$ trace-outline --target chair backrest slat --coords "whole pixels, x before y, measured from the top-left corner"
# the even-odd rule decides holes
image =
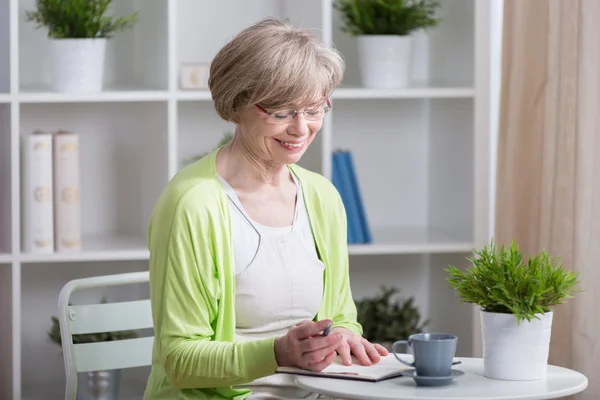
[[[131,368],[150,365],[152,356],[153,337],[143,337],[141,338],[103,342],[77,344],[73,346],[75,357],[77,361],[76,366],[77,372],[84,372]]]
[[[69,306],[69,319],[71,334],[82,334],[153,328],[150,299],[145,300],[100,304]]]
[[[78,372],[86,372],[133,368],[151,365],[154,339],[152,335],[132,339],[74,344],[72,335],[91,334],[117,331],[149,329],[153,327],[150,299],[122,302],[85,305],[71,305],[71,295],[76,291],[99,288],[115,287],[136,284],[149,284],[149,271],[136,272],[92,277],[71,280],[64,285],[60,292],[58,302],[60,328],[66,377],[65,400],[76,400]]]

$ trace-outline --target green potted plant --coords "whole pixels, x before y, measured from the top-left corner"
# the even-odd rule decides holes
[[[546,378],[546,374],[553,316],[553,307],[563,303],[577,292],[578,274],[564,268],[559,258],[551,256],[544,250],[525,259],[514,240],[509,247],[499,247],[492,241],[469,258],[470,266],[464,271],[453,266],[445,269],[449,276],[448,281],[451,288],[455,289],[461,302],[475,304],[480,308],[484,363],[484,375],[490,378],[506,380],[533,380]]]
[[[102,90],[106,46],[107,40],[113,37],[115,33],[130,29],[137,21],[137,13],[119,17],[107,16],[112,0],[36,0],[35,10],[26,11],[26,21],[35,23],[37,28],[45,27],[48,31],[48,36],[50,47],[53,77],[52,83],[54,91],[65,92],[93,92]]]
[[[392,346],[395,341],[408,338],[412,334],[422,332],[429,321],[421,321],[421,315],[418,309],[414,304],[414,299],[411,297],[404,299],[392,299],[400,291],[393,287],[388,288],[382,285],[379,293],[372,297],[368,297],[355,301],[357,309],[357,319],[363,329],[363,337],[372,342],[380,344],[391,351]]]
[[[79,381],[77,387],[77,399],[86,399],[97,398],[98,393],[103,393],[102,399],[111,400],[116,400],[118,396],[121,373],[119,369],[109,371],[92,371],[85,373],[80,373],[78,377]],[[132,331],[117,331],[113,332],[107,332],[87,334],[76,334],[72,335],[73,344],[81,344],[131,339],[138,338],[137,332]],[[62,341],[59,320],[55,315],[50,318],[52,322],[51,327],[47,333],[50,340],[62,348]],[[106,299],[102,298],[101,303],[106,303]]]
[[[363,87],[383,89],[400,88],[408,86],[410,73],[411,33],[431,27],[437,26],[441,19],[435,17],[436,9],[440,6],[439,1],[433,0],[334,0],[334,7],[340,14],[342,24],[341,30],[357,38],[360,71]]]

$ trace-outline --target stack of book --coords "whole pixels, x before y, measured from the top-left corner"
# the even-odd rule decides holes
[[[49,132],[37,130],[23,136],[22,151],[22,202],[23,222],[22,237],[24,251],[34,254],[47,254],[55,252],[68,252],[81,250],[81,236],[79,156],[79,139],[76,133],[63,131]]]
[[[347,232],[348,244],[364,244],[372,242],[371,233],[361,194],[353,159],[352,152],[345,150],[335,150],[333,154],[332,182],[339,192],[347,214]]]

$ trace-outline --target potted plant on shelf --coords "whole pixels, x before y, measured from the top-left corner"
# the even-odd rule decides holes
[[[109,371],[93,371],[84,373],[80,373],[78,379],[85,379],[81,382],[78,382],[77,389],[77,399],[95,399],[100,398],[108,400],[116,400],[118,396],[121,374],[121,370],[111,370]],[[82,344],[121,340],[137,338],[137,333],[133,331],[117,331],[88,334],[76,334],[72,335],[73,344]],[[62,348],[62,342],[59,321],[57,317],[51,316],[52,324],[50,329],[47,333],[51,341]],[[102,303],[106,303],[106,299],[102,298]]]
[[[439,6],[439,1],[433,0],[335,0],[334,8],[339,11],[342,21],[341,30],[357,38],[359,63],[363,87],[385,89],[402,88],[408,86],[410,79],[411,33],[431,27],[437,26],[441,19],[435,17],[436,10]]]
[[[36,10],[25,11],[26,20],[36,22],[36,28],[47,27],[50,46],[53,90],[60,92],[96,92],[102,90],[103,83],[105,55],[107,42],[115,33],[131,28],[137,21],[137,13],[119,17],[114,17],[106,15],[112,0],[36,0]]]
[[[390,351],[394,342],[401,339],[406,339],[412,334],[422,332],[429,321],[421,321],[421,316],[419,310],[414,304],[414,299],[410,297],[406,299],[398,299],[392,302],[392,297],[399,292],[397,288],[382,286],[379,294],[372,297],[368,297],[355,301],[357,309],[357,319],[363,329],[363,337],[372,342],[379,343]]]
[[[546,378],[553,314],[552,307],[564,303],[566,298],[572,298],[577,291],[578,275],[565,269],[558,258],[552,257],[544,250],[525,260],[514,240],[509,247],[501,246],[499,249],[493,241],[475,252],[475,256],[468,259],[471,265],[463,271],[451,265],[444,270],[450,275],[448,279],[450,287],[455,289],[462,302],[476,304],[480,309],[483,346],[484,375],[489,378],[508,380],[534,380]]]

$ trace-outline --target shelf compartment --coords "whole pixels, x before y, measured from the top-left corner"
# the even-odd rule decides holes
[[[169,94],[167,91],[155,90],[142,90],[139,88],[131,88],[117,87],[113,88],[107,87],[102,92],[96,93],[59,93],[43,91],[43,88],[31,88],[23,90],[19,93],[18,100],[22,103],[73,103],[88,102],[92,103],[103,102],[146,102],[165,101],[169,99]]]
[[[441,229],[417,227],[403,227],[401,228],[375,228],[372,232],[373,239],[372,243],[366,244],[354,244],[348,246],[350,255],[409,254],[461,253],[467,253],[471,252],[474,246],[465,233],[455,232],[445,232]]]
[[[132,0],[114,2],[114,15],[120,16],[137,11],[140,18],[134,28],[123,32],[117,32],[107,43],[104,77],[105,86],[116,88],[133,86],[139,90],[168,90],[168,67],[167,0],[148,1]],[[35,8],[35,0],[19,0],[19,58],[20,72],[19,77],[21,90],[38,93],[43,92],[53,92],[51,88],[51,57],[46,29],[36,29],[34,23],[26,21],[25,12]]]
[[[148,270],[147,261],[117,261],[113,262],[104,262],[53,264],[51,268],[43,268],[45,264],[29,264],[22,267],[21,332],[21,348],[22,356],[21,371],[22,399],[55,398],[64,397],[65,376],[63,359],[60,347],[48,339],[47,332],[51,326],[51,316],[56,316],[58,312],[57,307],[58,295],[64,284],[73,279],[112,274],[142,271]],[[137,284],[105,289],[93,289],[75,292],[72,298],[72,304],[88,304],[100,302],[103,296],[108,302],[125,301],[149,298],[148,285]],[[138,399],[142,397],[150,367],[144,367],[122,371],[120,399]],[[145,336],[149,333],[145,330],[139,333]]]
[[[0,362],[0,398],[4,399],[8,399],[12,398],[12,382],[13,370],[12,358],[13,352],[12,329],[0,329],[0,353],[2,356],[2,362]],[[2,262],[0,254],[0,327],[12,327],[12,290],[12,268],[11,264]]]
[[[412,34],[410,74],[409,80],[411,85],[426,85],[432,87],[472,88],[474,84],[475,30],[475,0],[442,0],[438,14],[443,20],[437,27],[428,29],[428,34],[421,31]],[[334,46],[343,54],[346,61],[346,69],[342,86],[361,87],[360,64],[356,37],[342,31],[342,20],[337,10],[332,11],[332,37]]]
[[[268,17],[278,17],[289,18],[291,23],[309,28],[314,28],[313,33],[321,38],[322,22],[322,6],[320,0],[304,0],[300,2],[296,0],[224,0],[208,2],[199,2],[195,0],[177,0],[177,56],[176,67],[178,76],[180,67],[184,64],[208,64],[222,47],[239,32],[262,19]],[[197,100],[206,100],[206,91],[198,91],[198,95],[190,94]]]
[[[81,212],[82,250],[76,253],[57,253],[41,256],[23,253],[20,257],[25,261],[49,260],[53,261],[114,259],[121,257],[132,259],[147,259],[145,240],[148,221],[157,199],[168,180],[167,111],[167,102],[145,103],[55,104],[23,104],[21,110],[21,131],[23,135],[38,129],[51,132],[61,129],[79,134],[80,193]]]
[[[11,134],[11,105],[0,104],[0,260],[2,257],[2,253],[12,253],[12,213],[11,209],[12,205],[12,187],[11,180],[12,164],[11,149],[12,145]]]
[[[0,0],[0,102],[2,102],[2,93],[10,93],[11,74],[10,72],[11,66],[11,41],[10,6],[11,0]]]
[[[379,99],[366,102],[356,102],[349,100],[336,100],[332,113],[332,150],[344,149],[352,152],[358,181],[369,225],[373,234],[373,242],[365,245],[350,246],[350,254],[470,252],[473,240],[473,130],[472,123],[473,103],[471,99],[445,99],[425,100],[401,99],[392,101]]]
[[[19,258],[21,262],[28,263],[38,263],[71,262],[80,261],[84,262],[91,261],[136,260],[146,260],[150,257],[145,238],[142,236],[129,236],[116,234],[114,235],[83,235],[83,248],[81,252],[65,253],[57,253],[46,255],[41,255],[22,253]]]

